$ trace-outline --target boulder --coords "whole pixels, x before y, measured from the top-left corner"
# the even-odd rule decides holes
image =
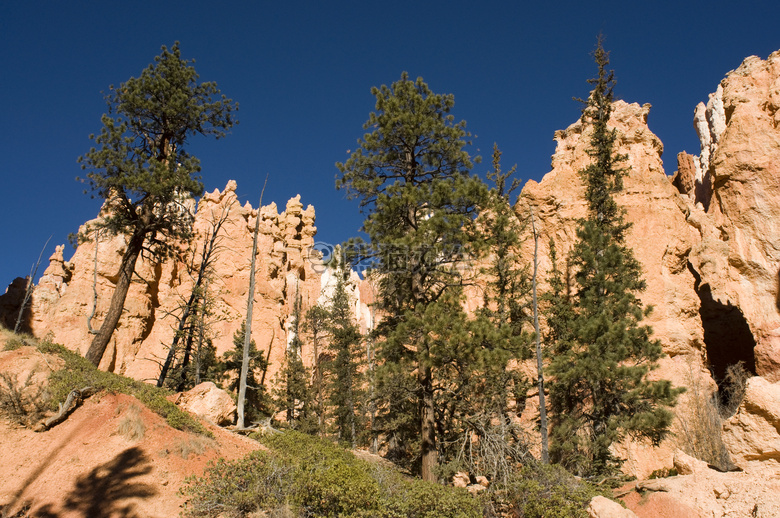
[[[776,476],[780,476],[780,383],[772,383],[761,377],[753,377],[747,380],[744,397],[735,415],[728,419],[723,425],[723,440],[735,464],[744,469],[750,468],[774,472]]]
[[[452,483],[454,487],[463,488],[467,488],[470,484],[470,478],[467,472],[457,472],[453,477]]]
[[[595,496],[590,502],[587,511],[590,518],[637,518],[637,515],[632,511],[623,507],[619,503],[602,496]]]
[[[236,405],[228,393],[221,389],[211,382],[203,382],[190,390],[179,394],[175,401],[176,404],[187,411],[204,418],[218,425],[227,425],[231,424],[235,421],[236,413]]]
[[[695,458],[686,454],[680,450],[676,450],[674,453],[674,467],[680,475],[690,475],[696,473],[705,472],[710,469],[706,462]]]

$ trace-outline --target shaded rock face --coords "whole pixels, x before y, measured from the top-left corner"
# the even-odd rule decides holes
[[[233,333],[241,327],[246,313],[253,231],[258,213],[260,217],[255,298],[252,329],[258,348],[271,358],[270,380],[284,355],[290,316],[296,293],[301,297],[304,309],[310,306],[319,296],[320,282],[308,259],[315,233],[313,207],[303,208],[299,197],[292,198],[281,213],[273,203],[258,210],[238,203],[235,182],[230,181],[224,190],[206,193],[200,201],[194,221],[195,238],[186,253],[176,258],[159,261],[139,259],[134,280],[128,294],[122,317],[103,358],[101,368],[146,381],[156,379],[178,324],[177,319],[193,288],[206,238],[216,221],[224,215],[225,220],[217,236],[215,258],[205,286],[214,302],[210,319],[211,334],[218,356],[232,347]],[[70,261],[64,261],[62,247],[58,247],[44,275],[34,290],[29,319],[30,328],[36,336],[53,335],[54,340],[83,354],[92,340],[86,323],[93,307],[93,279],[97,298],[92,327],[98,329],[108,307],[126,242],[125,236],[110,237],[98,235],[79,246]]]

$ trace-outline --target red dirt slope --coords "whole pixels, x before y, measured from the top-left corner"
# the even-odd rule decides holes
[[[208,461],[220,457],[231,459],[238,458],[259,447],[258,443],[210,424],[203,423],[214,435],[214,439],[173,429],[163,419],[146,408],[135,398],[127,395],[102,393],[90,397],[63,422],[49,431],[37,433],[0,418],[0,508],[6,516],[28,506],[30,516],[103,518],[114,517],[152,517],[167,518],[179,515],[184,500],[177,493],[187,475],[201,474]],[[0,352],[0,370],[7,371],[43,357],[35,349],[26,347],[12,352]]]

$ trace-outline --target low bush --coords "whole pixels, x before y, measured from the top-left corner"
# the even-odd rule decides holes
[[[189,517],[235,517],[261,511],[273,516],[366,518],[475,518],[481,516],[480,502],[463,490],[407,479],[394,470],[357,459],[351,452],[329,442],[296,432],[256,437],[269,448],[268,452],[255,452],[242,459],[230,462],[221,460],[210,465],[203,477],[190,477],[181,493],[189,497],[184,514]]]
[[[35,372],[31,372],[21,383],[17,377],[9,373],[0,373],[0,413],[9,419],[20,425],[29,427],[42,418],[49,405],[50,397],[46,388],[31,382]]]
[[[520,518],[588,518],[587,507],[591,499],[596,495],[611,496],[607,489],[602,490],[573,476],[559,465],[526,464],[509,482],[506,486],[492,491],[485,495],[485,516],[500,516],[503,511],[511,510],[511,515]]]

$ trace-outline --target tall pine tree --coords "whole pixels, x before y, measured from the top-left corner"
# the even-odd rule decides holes
[[[617,131],[608,127],[612,110],[614,79],[613,72],[608,70],[609,60],[600,40],[594,55],[599,76],[588,81],[594,88],[582,111],[582,122],[589,126],[591,164],[579,172],[586,187],[587,217],[579,222],[576,243],[568,259],[575,278],[570,293],[558,293],[562,297],[549,313],[548,323],[554,338],[549,370],[552,380],[550,387],[550,404],[552,412],[551,459],[577,474],[587,476],[613,473],[620,463],[609,447],[628,435],[657,443],[667,435],[672,418],[668,407],[674,404],[678,393],[668,381],[649,381],[647,376],[663,353],[660,342],[651,338],[651,327],[639,324],[648,313],[637,296],[645,287],[640,264],[625,243],[625,235],[630,226],[613,196],[622,190],[626,156],[615,153]],[[551,285],[560,292],[566,287],[566,279],[559,269]]]
[[[363,401],[360,365],[361,352],[360,347],[362,340],[358,326],[355,324],[344,269],[336,269],[337,281],[329,309],[330,350],[333,356],[328,365],[330,386],[329,400],[333,410],[335,431],[339,441],[354,448],[357,444],[359,434],[363,429],[359,405]]]
[[[291,319],[290,333],[291,337],[285,356],[285,362],[283,368],[278,374],[278,380],[276,394],[276,400],[279,410],[284,411],[287,426],[296,430],[314,435],[318,433],[318,421],[314,406],[311,385],[311,376],[302,359],[303,350],[302,330],[303,324],[301,307],[302,303],[300,295],[296,292]]]
[[[187,152],[187,141],[197,134],[222,138],[236,122],[234,111],[238,106],[222,95],[214,82],[198,82],[198,75],[190,61],[182,60],[177,41],[169,51],[164,45],[161,54],[136,78],[131,78],[117,88],[112,85],[106,98],[108,113],[102,116],[103,127],[100,134],[90,136],[98,147],[93,147],[79,160],[86,171],[86,180],[95,195],[105,199],[106,216],[93,226],[111,235],[122,234],[127,235],[127,243],[117,277],[114,293],[104,319],[84,357],[98,366],[119,320],[135,269],[136,262],[143,252],[166,253],[177,239],[189,240],[192,233],[192,217],[182,200],[202,194],[203,186],[196,174],[201,170],[199,160]]]
[[[484,183],[469,174],[473,162],[465,148],[469,136],[463,122],[455,123],[450,111],[454,104],[454,96],[434,94],[420,77],[414,82],[404,72],[398,82],[371,90],[376,99],[376,111],[371,113],[364,127],[368,131],[346,162],[336,164],[341,173],[336,187],[346,189],[350,197],[360,199],[361,207],[368,212],[363,228],[370,238],[366,253],[372,260],[379,277],[379,306],[385,317],[377,331],[381,338],[378,342],[385,388],[383,410],[386,436],[417,450],[418,465],[424,480],[435,480],[438,460],[436,395],[441,367],[461,345],[459,336],[438,334],[444,320],[459,310],[458,291],[463,281],[463,259],[476,243],[474,220],[477,209],[487,195]]]

